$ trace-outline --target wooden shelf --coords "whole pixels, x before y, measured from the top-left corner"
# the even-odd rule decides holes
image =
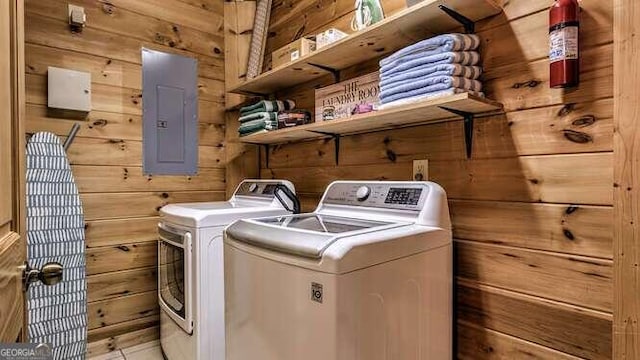
[[[486,99],[473,96],[467,93],[462,93],[455,95],[433,99],[407,106],[402,106],[364,114],[355,115],[349,118],[320,122],[272,131],[267,131],[240,137],[240,141],[246,143],[269,145],[316,138],[368,132],[392,128],[454,120],[459,120],[460,116],[453,113],[458,112],[470,114],[478,114],[501,111],[502,107],[499,103]]]
[[[389,17],[382,21],[288,64],[264,73],[231,89],[230,92],[242,94],[271,94],[283,89],[307,82],[330,73],[327,69],[338,71],[382,55],[390,53],[422,39],[459,28],[461,25],[437,7],[443,5],[462,14],[471,20],[477,21],[499,13],[503,10],[491,0],[425,0],[417,4]]]

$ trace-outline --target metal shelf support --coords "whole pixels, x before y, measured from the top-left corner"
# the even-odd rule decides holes
[[[466,153],[467,159],[471,159],[473,144],[473,136],[474,126],[475,114],[463,111],[448,108],[440,106],[441,109],[451,112],[453,114],[463,117],[464,125],[464,133]]]
[[[465,32],[468,34],[475,34],[475,22],[454,10],[451,9],[443,5],[438,5],[439,9],[464,26]]]
[[[340,82],[341,76],[340,71],[330,67],[324,65],[311,63],[306,63],[309,65],[320,69],[328,72],[332,74],[334,78],[334,82],[336,83]]]
[[[265,166],[268,170],[269,167],[270,153],[270,145],[268,144],[262,144],[264,148],[265,152]]]
[[[336,166],[339,165],[340,145],[340,141],[341,135],[339,134],[332,133],[313,130],[309,132],[311,132],[328,136],[332,137],[334,141],[334,150],[335,162]]]
[[[341,135],[337,134],[319,131],[309,131],[311,132],[331,137],[334,141],[334,150],[335,162],[337,166],[339,164],[340,146],[340,141]],[[270,155],[270,148],[271,144],[259,143],[246,143],[248,144],[260,146],[264,148],[265,154],[265,167],[269,169]]]

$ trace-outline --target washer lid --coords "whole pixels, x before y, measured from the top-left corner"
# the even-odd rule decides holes
[[[314,214],[303,214],[301,215],[265,218],[259,219],[255,221],[285,228],[297,229],[332,234],[339,234],[383,226],[387,226],[393,224],[388,222],[374,221],[326,215]]]
[[[349,236],[401,226],[408,225],[404,223],[383,222],[316,214],[303,214],[297,215],[254,219],[250,220],[240,220],[227,227],[226,232],[237,241],[248,243],[252,245],[290,254],[312,258],[320,258],[327,247],[342,237]]]

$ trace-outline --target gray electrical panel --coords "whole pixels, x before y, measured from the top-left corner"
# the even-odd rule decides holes
[[[143,170],[145,174],[168,175],[192,175],[197,172],[198,156],[198,100],[197,77],[197,59],[142,48],[143,103]]]

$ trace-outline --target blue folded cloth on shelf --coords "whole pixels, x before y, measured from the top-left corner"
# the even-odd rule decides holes
[[[381,67],[389,65],[395,61],[413,54],[420,53],[425,56],[446,52],[476,50],[480,44],[480,37],[474,34],[467,34],[453,33],[440,35],[415,43],[400,50],[381,60],[380,65]]]
[[[418,96],[425,95],[436,92],[443,91],[459,87],[454,86],[453,82],[441,82],[408,90],[401,92],[397,92],[389,95],[385,94],[380,96],[380,103],[385,104],[402,99],[407,98]],[[458,88],[467,91],[480,91],[478,90],[463,88]]]
[[[254,112],[256,113],[252,113],[240,117],[239,120],[240,123],[243,123],[256,120],[262,120],[266,121],[270,120],[273,121],[277,121],[278,117],[278,113],[276,112]]]
[[[475,96],[481,97],[485,96],[483,92],[478,92],[455,88],[451,88],[445,90],[432,92],[410,97],[400,99],[383,104],[379,106],[378,110],[383,110],[395,107],[402,106],[410,105],[416,103],[441,97],[454,95],[461,93],[468,93]]]
[[[406,71],[388,76],[380,76],[380,86],[384,87],[397,85],[405,82],[430,76],[457,76],[476,80],[482,75],[482,68],[477,66],[465,66],[458,64],[444,64],[430,65],[430,64],[407,70]]]
[[[445,90],[451,88],[456,88],[474,91],[478,92],[482,90],[482,83],[478,81],[461,77],[449,76],[430,76],[403,82],[392,86],[381,86],[380,99],[383,103],[395,100],[404,97],[409,97],[419,95],[430,92]]]
[[[478,52],[470,51],[464,51],[460,52],[446,52],[432,55],[424,56],[421,54],[413,54],[403,58],[403,62],[396,64],[394,61],[393,64],[381,66],[380,71],[380,75],[382,79],[392,75],[398,74],[406,71],[412,69],[428,65],[433,66],[441,64],[457,64],[465,66],[474,66],[478,64],[480,60],[480,56]]]

